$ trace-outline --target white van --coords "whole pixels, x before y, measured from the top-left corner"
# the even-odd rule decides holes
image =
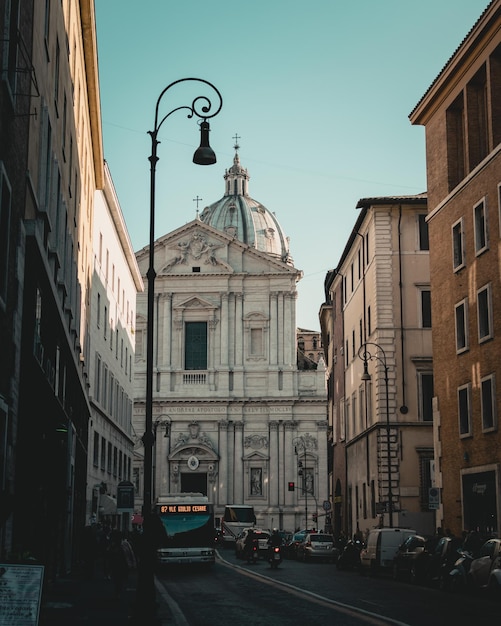
[[[410,536],[416,534],[416,530],[400,528],[377,528],[369,531],[366,547],[361,552],[361,569],[362,573],[368,572],[375,573],[381,569],[392,567],[393,559],[400,545]]]

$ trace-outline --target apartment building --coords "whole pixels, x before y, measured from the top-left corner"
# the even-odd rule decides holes
[[[456,534],[474,529],[488,535],[501,532],[501,439],[498,422],[501,405],[499,390],[501,335],[500,234],[501,190],[501,0],[490,3],[411,113],[411,123],[425,127],[429,212],[427,218],[429,228],[433,329],[435,457],[435,484],[441,493],[440,507],[437,513],[438,523]]]
[[[79,533],[85,523],[86,504],[88,423],[89,415],[87,354],[88,342],[88,319],[93,266],[92,227],[95,188],[101,188],[104,180],[99,99],[94,4],[92,0],[49,2],[0,1],[1,30],[6,36],[1,48],[1,174],[2,274],[2,312],[8,328],[1,338],[2,383],[0,406],[2,421],[2,499],[1,538],[3,555],[13,559],[28,555],[45,564],[47,580],[71,568]]]
[[[410,526],[424,533],[434,532],[434,513],[429,506],[433,452],[433,427],[431,406],[433,383],[428,241],[426,224],[427,204],[426,194],[414,196],[361,199],[357,205],[360,213],[337,266],[326,278],[326,303],[321,307],[320,320],[328,359],[331,444],[333,448],[331,486],[334,503],[334,531],[342,530],[349,535],[380,525]]]
[[[95,197],[93,231],[94,258],[89,323],[89,391],[91,410],[88,444],[87,519],[89,523],[106,523],[118,528],[130,529],[131,511],[117,509],[118,486],[122,483],[132,483],[132,463],[135,440],[132,424],[134,377],[135,313],[137,293],[143,290],[142,280],[109,170],[105,163],[105,188],[96,191]]]

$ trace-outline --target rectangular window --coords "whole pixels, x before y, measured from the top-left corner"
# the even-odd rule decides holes
[[[455,306],[455,325],[456,347],[456,352],[459,353],[466,351],[469,347],[468,320],[468,299],[465,299]]]
[[[432,404],[434,393],[434,389],[433,374],[430,372],[419,372],[418,375],[419,409],[419,416],[421,421],[426,422],[433,422],[433,408]]]
[[[481,343],[492,338],[492,308],[491,287],[490,284],[484,287],[477,292],[477,304],[478,326],[478,333],[479,343]]]
[[[453,268],[455,272],[460,269],[465,265],[464,254],[464,240],[463,219],[458,220],[452,227],[453,261]]]
[[[94,467],[98,467],[99,457],[99,441],[100,437],[98,433],[94,431],[93,444],[93,463]]]
[[[421,328],[431,328],[432,324],[431,317],[431,291],[428,289],[421,289]]]
[[[346,436],[345,430],[346,418],[346,412],[345,401],[344,397],[339,400],[339,436],[341,441],[344,441]]]
[[[2,162],[0,160],[0,301],[6,302],[7,296],[8,272],[10,248],[9,244],[10,240],[11,204],[11,188]]]
[[[473,170],[488,154],[489,146],[489,139],[487,79],[486,68],[485,63],[468,84],[466,88],[467,110],[467,131],[468,145],[469,171]]]
[[[460,437],[464,437],[471,436],[472,432],[471,427],[471,413],[470,390],[470,383],[459,388],[458,389],[458,411],[459,431]]]
[[[105,471],[106,469],[106,441],[104,437],[101,437],[101,459],[100,466],[101,470]]]
[[[490,431],[495,430],[497,426],[496,411],[496,406],[495,401],[496,397],[495,388],[495,380],[494,375],[489,375],[481,380],[481,404],[482,426],[482,431]]]
[[[207,322],[187,322],[185,325],[185,370],[203,370],[207,369]]]
[[[428,224],[426,220],[426,214],[418,214],[419,240],[419,249],[425,251],[429,251],[429,239]]]
[[[94,394],[96,402],[100,402],[101,390],[101,360],[100,356],[96,353],[96,363],[95,378],[94,382],[95,386]]]
[[[485,202],[483,200],[474,206],[474,229],[475,251],[476,255],[480,254],[486,250],[488,246],[487,231],[486,208]]]
[[[111,474],[112,470],[112,446],[111,442],[108,442],[107,447],[107,470],[108,474]]]
[[[450,191],[460,183],[464,179],[466,170],[465,161],[465,115],[463,94],[461,94],[447,110],[446,115],[447,162],[448,170],[448,186]]]

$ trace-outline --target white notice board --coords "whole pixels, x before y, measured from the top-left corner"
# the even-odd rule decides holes
[[[44,566],[38,565],[0,564],[0,626],[38,626],[43,580]]]

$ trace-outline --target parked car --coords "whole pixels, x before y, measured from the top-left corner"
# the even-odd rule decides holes
[[[429,544],[427,548],[429,553],[428,562],[424,582],[429,585],[437,587],[440,589],[445,589],[447,585],[449,575],[455,563],[459,556],[458,551],[461,547],[462,542],[460,538],[444,536],[438,540],[433,548]]]
[[[258,542],[260,556],[266,555],[268,548],[268,541],[270,537],[270,533],[267,531],[262,529],[251,527],[243,530],[238,536],[235,542],[235,554],[237,558],[245,558],[245,543],[248,536],[249,532],[253,532],[253,536]]]
[[[334,538],[331,534],[315,533],[307,533],[302,542],[300,542],[297,548],[297,558],[303,561],[320,560],[334,562],[337,560],[339,553],[338,549],[335,545]]]
[[[420,535],[411,535],[399,546],[393,559],[392,571],[394,580],[405,579],[413,583],[423,582],[425,578],[428,562],[430,555],[427,549],[427,539]]]
[[[472,560],[469,572],[469,577],[474,588],[481,589],[486,589],[493,593],[495,597],[501,600],[501,539],[488,539],[482,546],[477,557]]]
[[[360,554],[361,562],[361,572],[375,574],[380,571],[391,571],[393,560],[399,546],[410,536],[416,534],[415,530],[400,528],[377,528],[369,531],[365,548],[363,548]]]

